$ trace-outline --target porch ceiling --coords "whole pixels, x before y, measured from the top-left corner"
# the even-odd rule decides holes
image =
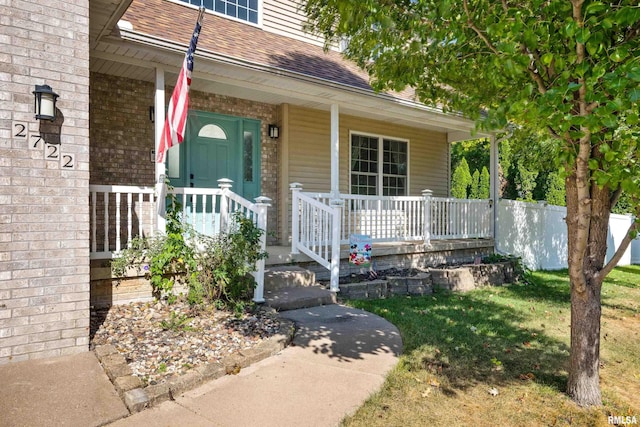
[[[332,104],[339,104],[341,114],[377,119],[396,124],[444,132],[456,136],[455,140],[468,139],[474,127],[474,122],[452,115],[446,115],[437,110],[418,103],[332,82],[274,67],[257,64],[208,51],[199,49],[196,55],[196,63],[192,86],[193,90],[208,92],[272,104],[284,103],[328,111]],[[183,59],[186,47],[166,40],[153,39],[146,35],[140,35],[122,27],[118,34],[102,37],[91,51],[90,71],[151,82],[155,82],[155,68],[162,68],[166,71],[165,81],[171,86],[175,81]],[[477,135],[482,138],[488,135]]]

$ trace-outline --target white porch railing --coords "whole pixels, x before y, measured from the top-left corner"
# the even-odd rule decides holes
[[[369,234],[374,242],[410,241],[424,240],[427,245],[431,239],[489,238],[493,236],[492,223],[492,202],[487,199],[462,199],[431,197],[430,190],[425,190],[422,196],[370,196],[347,194],[340,194],[340,199],[344,202],[342,219],[340,244],[349,244],[349,236],[353,234]],[[303,193],[310,197],[328,205],[331,200],[330,193]]]
[[[489,238],[493,237],[493,204],[491,200],[487,199],[465,199],[443,198],[431,197],[430,209],[431,223],[430,231],[432,239],[456,239],[479,238]]]
[[[370,236],[373,242],[410,241],[423,241],[426,246],[434,239],[493,238],[493,206],[491,200],[473,200],[446,198],[434,198],[430,190],[424,190],[421,197],[368,196],[348,194],[340,194],[336,200],[330,193],[303,193],[301,184],[295,183],[291,185],[292,195],[292,253],[304,253],[331,271],[332,290],[338,290],[339,270],[339,248],[341,244],[348,244],[351,234],[362,234]]]
[[[331,272],[331,281],[330,288],[334,293],[339,291],[340,234],[341,210],[339,206],[323,203],[301,192],[301,185],[294,182],[291,186],[292,194],[292,253],[296,254],[301,252],[317,262]]]
[[[362,234],[371,236],[372,240],[378,242],[424,240],[424,215],[425,197],[387,197],[367,196],[348,194],[340,194],[339,199],[343,201],[342,220],[340,238],[340,244],[348,244],[350,235],[355,234]],[[330,202],[332,196],[328,193],[308,193],[309,196],[325,204]]]
[[[157,223],[158,201],[153,187],[90,185],[90,210],[91,214],[90,253],[91,259],[111,259],[128,246],[132,239],[138,236],[150,236],[157,231]],[[254,204],[231,191],[231,180],[221,179],[218,188],[172,188],[168,194],[174,194],[181,206],[182,216],[193,228],[196,232],[207,235],[215,235],[227,229],[230,215],[236,212],[240,212],[255,223],[257,227],[265,231],[261,239],[261,250],[266,250],[267,209],[270,205],[270,198],[259,196]],[[256,266],[257,270],[253,273],[257,284],[254,294],[254,301],[263,303],[265,260],[260,260]]]
[[[156,216],[155,191],[153,187],[120,186],[102,185],[90,185],[90,212],[91,216],[90,253],[92,259],[99,259],[112,258],[113,254],[122,250],[136,236],[147,236],[152,234],[156,228]]]

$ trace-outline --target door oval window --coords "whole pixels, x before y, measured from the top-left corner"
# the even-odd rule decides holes
[[[197,135],[200,137],[227,140],[227,136],[224,130],[220,126],[213,124],[209,124],[202,127]]]

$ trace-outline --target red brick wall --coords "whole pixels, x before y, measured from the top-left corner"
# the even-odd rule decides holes
[[[90,180],[91,184],[154,186],[155,165],[150,158],[150,152],[154,147],[154,124],[150,121],[148,108],[154,103],[154,83],[127,79],[101,74],[92,73],[90,87]]]

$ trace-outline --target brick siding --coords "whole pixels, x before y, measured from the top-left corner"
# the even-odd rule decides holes
[[[89,217],[88,202],[89,170],[89,87],[88,1],[53,0],[47,3],[20,1],[0,3],[0,155],[0,364],[35,358],[64,355],[88,350],[89,338]],[[49,84],[60,97],[57,104],[58,116],[55,122],[38,122],[34,117],[33,92],[35,85]],[[42,142],[34,149],[29,134],[42,136],[46,142],[56,144],[49,150],[62,155],[60,159],[45,159],[47,150]],[[26,125],[24,138],[19,130]]]

